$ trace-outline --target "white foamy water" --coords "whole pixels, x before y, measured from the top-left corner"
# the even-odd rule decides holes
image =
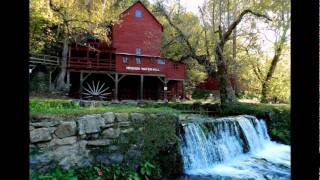
[[[183,142],[181,148],[181,152],[184,164],[184,173],[191,175],[198,175],[209,176],[213,179],[270,179],[274,180],[281,179],[290,179],[290,146],[272,142],[267,132],[267,127],[264,120],[259,120],[252,116],[239,116],[237,117],[231,117],[208,120],[204,122],[193,122],[187,123],[184,127]]]

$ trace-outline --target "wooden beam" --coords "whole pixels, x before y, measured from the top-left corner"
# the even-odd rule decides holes
[[[160,79],[162,78],[158,76],[156,77],[163,83],[165,83],[164,80]]]
[[[52,71],[49,71],[49,91],[53,90],[52,89],[52,83],[51,85],[52,77]]]
[[[83,82],[84,81],[93,73],[89,73],[83,78]]]
[[[185,100],[186,96],[185,85],[185,80],[183,80],[182,83],[182,95],[183,93],[182,97],[183,95],[182,99]]]
[[[164,101],[167,102],[168,102],[167,95],[167,90],[164,89]],[[168,79],[167,81],[165,77],[164,79],[164,88],[167,87]]]
[[[124,74],[118,79],[119,82],[126,76],[128,75]]]
[[[82,93],[81,95],[83,88],[83,73],[81,70],[80,75],[80,99],[82,99]]]
[[[111,74],[107,74],[107,76],[109,76],[115,83],[115,79]]]
[[[70,86],[70,71],[67,70],[67,85]]]

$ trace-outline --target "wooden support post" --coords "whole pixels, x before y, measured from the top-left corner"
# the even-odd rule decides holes
[[[118,73],[115,73],[115,81],[114,79],[115,85],[115,95],[114,93],[115,97],[114,96],[116,102],[117,100],[118,102],[118,81],[119,83]]]
[[[166,78],[164,78],[164,102],[168,102],[167,95],[167,87],[168,89],[167,85],[168,81],[167,82]]]
[[[185,80],[183,80],[182,83],[182,97],[183,95],[182,99],[185,100],[186,99],[186,95],[185,84]]]
[[[67,83],[68,89],[70,86],[70,72],[71,71],[67,70]]]
[[[140,75],[140,100],[143,101],[143,86],[144,76],[142,75]]]
[[[82,93],[81,95],[83,88],[83,73],[81,70],[80,75],[80,99],[82,99]]]
[[[49,71],[49,91],[52,91],[52,82],[51,84],[52,78],[52,71]]]

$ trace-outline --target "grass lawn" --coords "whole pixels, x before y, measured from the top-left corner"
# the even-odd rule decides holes
[[[31,117],[38,118],[43,118],[47,117],[56,118],[70,118],[88,114],[94,114],[108,112],[128,112],[126,113],[135,112],[139,112],[158,113],[162,112],[163,113],[176,113],[179,111],[170,107],[161,105],[157,106],[152,105],[150,106],[140,107],[135,105],[117,104],[110,104],[109,106],[99,107],[82,107],[70,99],[56,99],[48,98],[34,97],[30,97],[29,101],[30,101],[29,105]]]

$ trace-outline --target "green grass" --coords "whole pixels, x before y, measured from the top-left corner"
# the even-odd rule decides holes
[[[217,117],[239,115],[246,114],[256,116],[256,117],[265,119],[269,128],[269,132],[273,139],[277,140],[286,144],[290,144],[290,105],[286,104],[273,104],[251,103],[240,102],[226,105],[227,106],[221,106],[216,103],[209,103],[201,101],[189,102],[191,101],[163,104],[153,102],[149,102],[142,107],[134,105],[122,104],[110,104],[104,107],[82,107],[75,103],[70,99],[62,99],[35,97],[30,97],[30,113],[32,118],[56,118],[67,119],[89,114],[97,114],[107,112],[123,112],[130,113],[134,112],[153,113],[158,113],[175,114],[183,112],[192,113],[205,114]]]
[[[68,99],[50,99],[46,98],[32,97],[29,104],[31,117],[55,117],[66,118],[75,117],[88,114],[92,114],[108,112],[126,112],[128,113],[133,112],[137,112],[160,113],[158,112],[167,113],[176,113],[179,111],[172,108],[164,106],[160,106],[152,105],[144,107],[139,107],[134,105],[112,104],[108,106],[102,107],[82,107]]]

